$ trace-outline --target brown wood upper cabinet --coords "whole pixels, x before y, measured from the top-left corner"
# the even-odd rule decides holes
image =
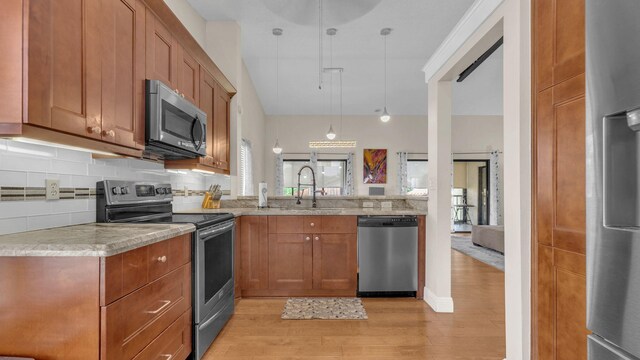
[[[165,168],[188,169],[199,169],[213,171],[219,173],[229,174],[230,170],[229,164],[230,160],[230,100],[231,96],[216,80],[212,74],[203,67],[200,67],[199,80],[199,106],[207,115],[207,131],[206,135],[207,149],[205,157],[194,159],[165,161]],[[186,77],[191,76],[190,66],[183,60],[184,73]]]
[[[179,46],[178,51],[178,64],[177,87],[178,91],[188,100],[197,106],[199,106],[200,98],[199,99],[200,83],[200,66],[193,56],[183,47]]]
[[[97,1],[29,1],[28,24],[28,90],[26,123],[57,131],[137,149],[144,148],[144,107],[145,5],[138,0],[105,0]]]
[[[172,88],[177,90],[178,82],[178,59],[179,45],[176,41],[171,33],[164,25],[154,14],[151,10],[147,9],[146,36],[146,78],[153,80],[160,80]]]

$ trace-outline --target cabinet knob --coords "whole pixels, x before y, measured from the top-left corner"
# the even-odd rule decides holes
[[[93,126],[95,127],[88,127],[87,130],[88,133],[95,133],[99,134],[101,130],[101,128],[97,126]]]
[[[158,257],[157,260],[159,262],[165,263],[167,260],[166,256],[160,256],[162,257]]]
[[[310,222],[310,226],[313,227],[316,225],[312,222],[311,224]]]
[[[310,240],[310,237],[306,237],[305,240],[308,241]]]
[[[317,235],[314,239],[317,241],[317,240],[321,240],[320,239]]]
[[[102,133],[103,136],[114,137],[115,137],[115,131],[113,130],[104,130]]]

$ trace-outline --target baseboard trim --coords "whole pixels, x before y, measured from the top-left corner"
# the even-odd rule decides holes
[[[435,312],[444,313],[454,313],[454,305],[452,297],[439,297],[434,294],[431,290],[426,287],[424,289],[424,300]]]

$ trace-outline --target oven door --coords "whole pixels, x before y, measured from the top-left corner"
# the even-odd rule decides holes
[[[217,303],[227,295],[233,294],[234,288],[233,268],[234,264],[234,250],[235,224],[234,219],[211,227],[198,230],[196,234],[194,277],[194,307],[194,323],[199,324],[213,311]]]
[[[206,156],[206,132],[207,114],[159,81],[151,81],[149,87],[149,120],[148,125],[149,135],[148,142],[151,143],[168,145],[192,153],[196,156]],[[154,87],[156,92],[151,92]]]

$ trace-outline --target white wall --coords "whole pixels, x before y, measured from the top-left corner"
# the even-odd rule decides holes
[[[404,151],[411,153],[427,153],[427,116],[394,116],[389,123],[382,123],[377,116],[345,116],[343,122],[343,140],[357,140],[357,149],[343,149],[319,150],[320,153],[339,152],[355,152],[355,173],[356,195],[368,195],[369,186],[383,186],[364,184],[362,164],[363,148],[380,148],[388,150],[388,156],[386,194],[398,194],[397,183],[397,152]],[[308,142],[314,140],[326,140],[325,136],[331,122],[340,139],[339,121],[336,117],[324,116],[268,116],[264,151],[265,157],[265,172],[266,180],[272,186],[275,182],[274,168],[275,164],[275,156],[271,150],[276,139],[276,126],[279,126],[279,139],[284,153],[309,153]],[[453,128],[453,152],[483,152],[502,149],[502,116],[455,116]],[[473,158],[490,158],[486,155],[477,155]],[[274,189],[270,185],[270,192],[274,193]],[[464,158],[469,158],[469,155],[460,155]]]
[[[164,0],[171,10],[177,16],[201,47],[205,48],[206,30],[206,20],[185,0]]]
[[[266,116],[260,102],[251,78],[245,65],[243,64],[242,68],[240,100],[239,105],[241,109],[241,137],[247,139],[252,143],[253,155],[253,171],[254,193],[258,186],[259,181],[266,181],[265,174],[265,126]]]

